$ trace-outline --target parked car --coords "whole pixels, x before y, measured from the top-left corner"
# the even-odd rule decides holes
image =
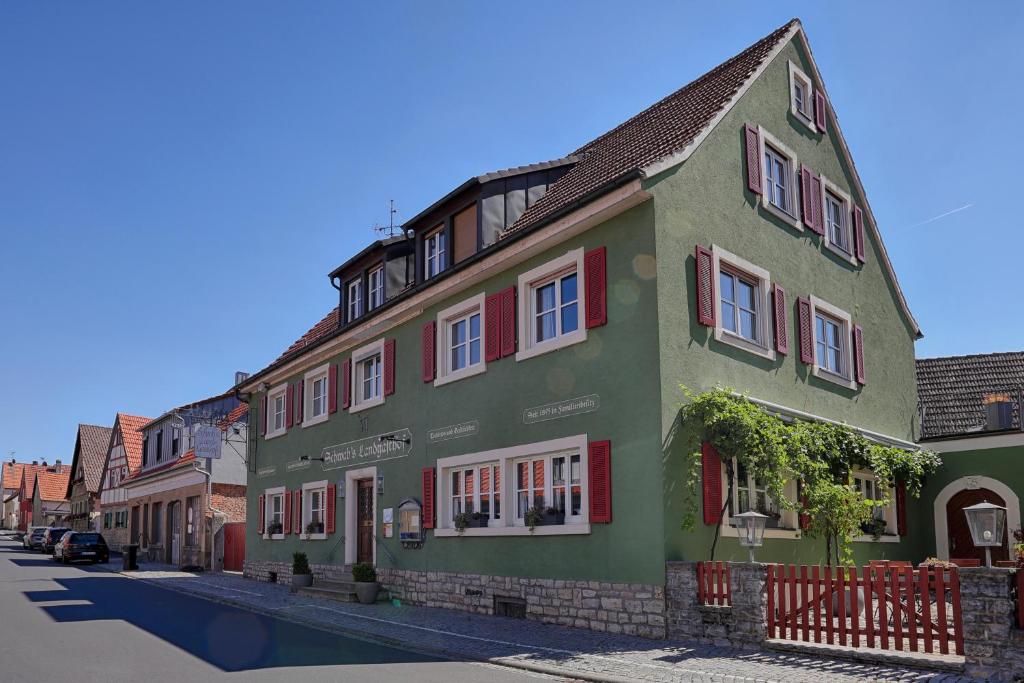
[[[33,550],[40,548],[42,538],[48,527],[44,526],[32,526],[26,532],[23,541],[23,545],[26,549]]]
[[[69,531],[63,535],[54,548],[54,560],[63,562],[65,564],[80,560],[88,560],[94,563],[99,562],[105,563],[109,561],[109,549],[102,534],[94,532],[77,532]]]
[[[65,527],[52,527],[47,529],[44,533],[40,549],[42,552],[52,554],[54,551],[54,547],[64,534],[72,530]]]

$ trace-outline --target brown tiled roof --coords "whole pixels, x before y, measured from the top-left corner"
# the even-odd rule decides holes
[[[65,499],[70,475],[70,468],[64,466],[60,472],[54,472],[47,469],[36,472],[36,480],[35,485],[38,487],[41,500],[50,501],[60,501]]]
[[[125,482],[130,482],[134,480],[144,478],[156,473],[165,472],[196,460],[195,451],[190,449],[180,457],[159,466],[137,471],[129,475]]]
[[[151,421],[150,418],[118,413],[118,421],[121,431],[121,436],[130,473],[141,467],[142,459],[142,444],[143,440],[142,427]]]
[[[80,463],[84,473],[86,489],[92,493],[98,492],[101,484],[106,455],[112,429],[107,427],[93,425],[79,424],[77,451],[72,466],[72,474]]]
[[[1020,414],[1019,397],[1024,385],[1024,351],[921,359],[916,362],[918,391],[922,417],[922,438],[934,438],[977,433],[986,429],[984,396],[995,393],[1008,394],[1014,403],[1013,428],[1020,428]]]
[[[301,337],[288,347],[271,365],[273,365],[290,356],[297,353],[338,328],[339,324],[339,308],[336,307]]]
[[[523,213],[504,234],[508,235],[536,224],[558,212],[579,202],[616,180],[678,152],[694,141],[698,135],[729,102],[733,96],[798,22],[794,19],[737,55],[593,141],[573,152],[571,156],[578,160],[574,167],[550,187],[546,194]]]

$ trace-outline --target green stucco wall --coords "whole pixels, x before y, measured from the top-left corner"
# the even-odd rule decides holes
[[[834,255],[810,230],[799,231],[766,211],[746,185],[744,123],[760,124],[796,153],[799,160],[841,187],[863,208],[866,202],[855,194],[851,171],[841,157],[833,125],[825,137],[809,131],[790,114],[788,60],[793,60],[807,74],[813,73],[802,49],[790,42],[689,159],[648,182],[654,201],[658,263],[659,330],[661,349],[662,434],[666,437],[665,520],[668,559],[706,558],[714,528],[701,526],[693,533],[682,532],[683,462],[681,450],[671,440],[671,429],[681,398],[680,383],[698,391],[720,384],[766,400],[906,440],[912,440],[916,401],[913,334],[882,261],[880,247],[867,225],[867,262],[858,268]],[[698,324],[694,302],[694,249],[696,244],[718,246],[769,271],[772,280],[786,288],[789,313],[790,354],[772,361],[714,340],[712,329]],[[867,385],[856,392],[811,376],[809,366],[800,363],[796,317],[796,297],[814,295],[850,313],[854,323],[863,326]],[[825,546],[805,540],[769,539],[758,557],[781,561],[822,561]],[[897,544],[856,544],[857,558],[896,557],[903,552]],[[735,539],[719,543],[718,558],[745,559]]]
[[[319,455],[322,447],[405,428],[413,432],[412,456],[376,464],[384,479],[384,493],[376,511],[379,532],[381,508],[396,507],[405,498],[421,499],[421,469],[441,458],[583,434],[591,440],[612,440],[613,524],[594,524],[588,536],[469,537],[439,538],[429,531],[423,549],[403,549],[396,538],[380,539],[403,569],[463,572],[548,578],[569,578],[650,583],[663,582],[662,508],[656,492],[661,490],[661,453],[657,338],[653,216],[649,200],[589,231],[436,306],[385,335],[396,340],[396,392],[382,405],[351,415],[340,410],[327,422],[266,441],[259,435],[255,463],[249,467],[248,519],[257,520],[257,498],[266,488],[283,485],[292,491],[305,482],[325,479],[319,462],[304,471],[285,473],[284,464],[305,455]],[[608,325],[589,330],[586,342],[519,362],[512,356],[487,364],[486,373],[438,387],[421,382],[421,326],[443,309],[484,291],[489,294],[515,283],[517,275],[578,247],[590,248],[607,246]],[[263,540],[249,523],[246,558],[289,561],[294,550],[306,551],[311,563],[344,563],[344,546],[336,543],[345,530],[343,500],[338,500],[337,533],[326,541],[302,541],[292,534],[279,541]],[[523,409],[590,394],[601,396],[597,412],[524,425]],[[426,430],[478,420],[479,434],[424,446]],[[254,471],[276,464],[277,473],[261,478]],[[378,550],[377,566],[392,565],[386,554]],[[335,482],[345,475],[337,468],[326,477]]]

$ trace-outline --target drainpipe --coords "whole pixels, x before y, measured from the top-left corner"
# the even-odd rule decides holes
[[[211,519],[210,556],[211,565],[209,570],[213,571],[214,567],[214,553],[215,545],[214,540],[216,531],[214,522],[219,516],[222,520],[227,518],[226,513],[212,506],[212,473],[201,468],[197,461],[193,466],[194,471],[203,474],[207,480],[207,507],[213,514]]]

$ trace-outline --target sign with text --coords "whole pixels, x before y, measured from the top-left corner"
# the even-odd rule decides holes
[[[411,431],[406,428],[388,433],[326,447],[321,451],[323,469],[327,470],[351,467],[405,457],[411,455]]]
[[[277,470],[276,466],[271,466],[257,469],[257,477],[261,478],[273,475],[275,474]]]
[[[479,422],[475,420],[464,423],[428,430],[428,438],[431,443],[435,443],[452,439],[475,435],[479,433]]]
[[[529,424],[567,417],[592,412],[598,410],[600,406],[600,397],[596,393],[563,401],[525,409],[523,416],[524,423]]]
[[[288,472],[296,471],[308,468],[311,464],[311,462],[307,460],[297,460],[286,463],[285,468]]]
[[[218,427],[210,425],[201,425],[196,428],[195,435],[195,447],[194,449],[196,458],[219,459],[221,456],[220,448],[222,433]]]

